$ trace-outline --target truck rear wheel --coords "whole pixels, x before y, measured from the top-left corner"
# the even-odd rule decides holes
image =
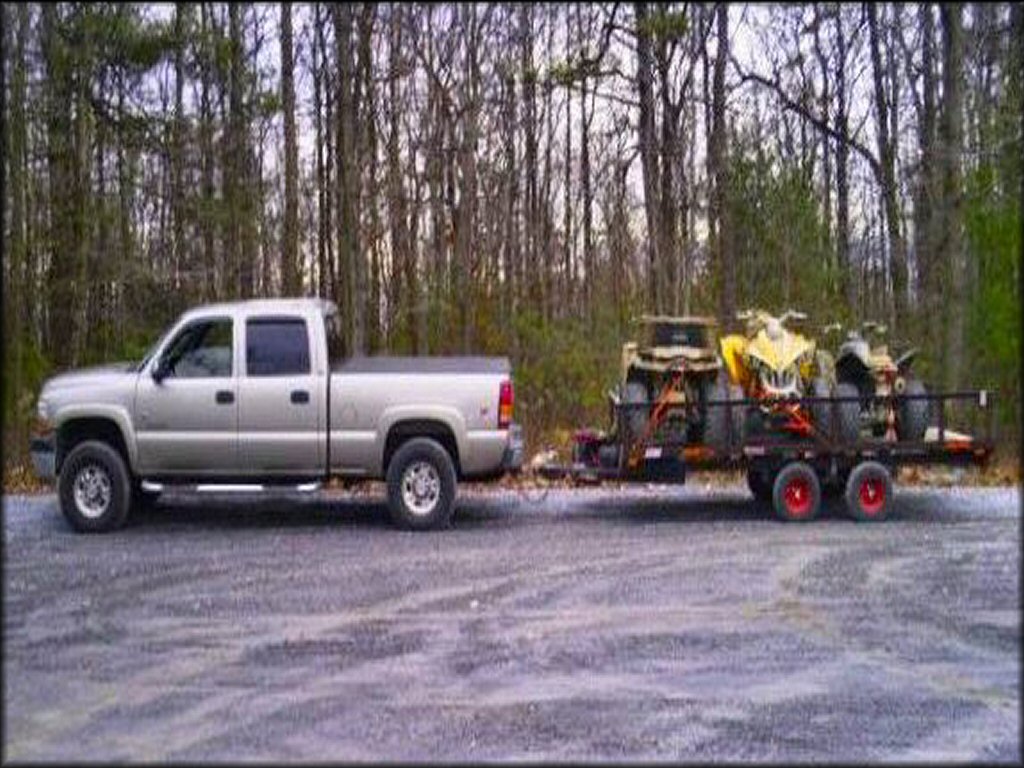
[[[845,499],[848,513],[857,521],[880,521],[886,518],[892,495],[892,477],[884,465],[873,461],[867,461],[860,464],[851,472],[846,484]]]
[[[802,522],[814,519],[820,510],[821,504],[821,488],[817,474],[811,466],[801,461],[796,461],[784,466],[775,479],[772,496],[776,515],[779,519],[789,522]]]
[[[392,520],[398,526],[413,530],[439,529],[448,526],[454,506],[457,482],[453,462],[447,451],[435,440],[428,438],[414,438],[401,445],[395,453],[388,466],[386,476],[389,504]]]
[[[107,532],[120,527],[126,520],[131,501],[131,483],[128,470],[121,455],[108,444],[98,441],[85,441],[74,447],[63,463],[58,482],[58,494],[62,513],[74,529],[80,532]]]

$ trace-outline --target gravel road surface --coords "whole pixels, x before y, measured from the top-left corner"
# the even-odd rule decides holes
[[[738,487],[710,488],[676,488],[554,490],[542,501],[509,491],[463,493],[452,530],[421,535],[391,529],[382,498],[244,502],[169,498],[113,535],[87,536],[72,533],[52,496],[4,498],[4,760],[205,760],[228,759],[405,760],[665,760],[1020,761],[1020,501],[1017,489],[900,489],[895,514],[885,524],[856,524],[834,511],[807,525],[776,523]]]

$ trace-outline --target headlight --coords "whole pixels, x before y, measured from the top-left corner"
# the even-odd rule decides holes
[[[46,422],[49,418],[49,403],[44,398],[40,397],[37,404],[37,418]]]

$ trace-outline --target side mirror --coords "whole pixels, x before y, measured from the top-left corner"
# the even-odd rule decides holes
[[[161,358],[157,360],[152,370],[152,376],[155,382],[160,383],[170,374],[170,367],[166,358],[161,357]]]

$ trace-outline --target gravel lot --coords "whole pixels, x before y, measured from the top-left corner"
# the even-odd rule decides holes
[[[708,489],[700,487],[554,490],[541,502],[512,492],[463,494],[453,529],[431,535],[392,530],[381,498],[232,503],[170,498],[114,535],[84,536],[70,532],[52,496],[4,498],[4,760],[209,760],[214,759],[443,760],[1020,760],[1020,501],[1017,489],[900,489],[894,516],[884,524],[854,524],[836,511],[809,525],[777,524],[738,487]]]

